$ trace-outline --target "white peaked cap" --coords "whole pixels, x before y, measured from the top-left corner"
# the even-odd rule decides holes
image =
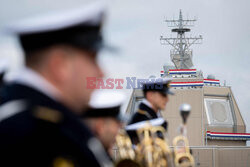
[[[96,1],[87,5],[85,5],[78,7],[78,8],[67,11],[63,11],[51,13],[44,15],[30,18],[14,22],[6,26],[6,31],[11,33],[20,34],[28,34],[45,32],[50,31],[54,31],[70,27],[76,25],[81,24],[94,25],[92,26],[98,25],[101,23],[105,14],[107,6],[104,0],[99,0],[101,1]]]
[[[89,106],[92,108],[98,109],[99,108],[110,108],[118,106],[120,106],[124,103],[125,99],[125,94],[119,91],[107,90],[95,90],[92,95],[89,104]]]

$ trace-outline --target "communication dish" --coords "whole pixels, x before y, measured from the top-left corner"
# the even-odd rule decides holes
[[[207,77],[207,79],[215,79],[215,76],[211,74],[210,73]]]

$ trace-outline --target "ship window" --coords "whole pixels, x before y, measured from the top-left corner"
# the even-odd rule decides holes
[[[206,113],[208,120],[208,124],[211,125],[215,125],[224,126],[222,125],[229,126],[233,126],[232,112],[231,109],[229,102],[229,100],[225,99],[216,99],[206,98],[205,101],[205,107]]]

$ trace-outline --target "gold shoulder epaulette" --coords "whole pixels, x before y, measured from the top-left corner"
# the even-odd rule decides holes
[[[138,111],[138,113],[146,116],[150,119],[152,118],[148,112],[144,110],[138,109],[137,113]]]
[[[53,167],[74,167],[75,166],[73,162],[71,160],[61,157],[57,157],[53,162]]]
[[[33,112],[34,117],[38,118],[39,119],[54,123],[58,123],[62,121],[63,117],[63,115],[58,111],[50,108],[39,106],[38,107],[37,106]]]
[[[138,110],[137,112],[144,115],[147,115],[147,112],[143,110],[139,109]]]

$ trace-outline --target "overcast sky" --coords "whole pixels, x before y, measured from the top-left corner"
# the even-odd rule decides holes
[[[159,0],[113,0],[109,2],[109,13],[104,30],[107,41],[112,44],[120,48],[120,52],[109,56],[110,53],[102,53],[100,60],[101,65],[107,72],[107,76],[121,78],[130,77],[134,76],[139,78],[148,77],[151,75],[159,76],[164,64],[171,64],[169,52],[170,52],[171,46],[161,45],[159,39],[161,35],[166,36],[170,36],[170,29],[164,21],[167,18],[178,18],[179,11],[181,8],[184,16],[190,18],[196,17],[198,20],[190,33],[194,36],[203,35],[203,44],[192,46],[193,52],[193,61],[196,69],[203,71],[205,77],[209,74],[214,74],[216,78],[220,80],[223,85],[225,79],[227,85],[231,85],[235,97],[245,121],[248,126],[248,132],[250,132],[249,124],[250,120],[249,106],[250,94],[249,86],[250,80],[250,48],[250,12],[249,8],[250,4],[250,0],[241,0],[237,1],[233,0]],[[90,0],[45,0],[41,1],[27,0],[7,0],[0,2],[0,29],[8,22],[9,22],[33,15],[71,9],[92,1]],[[12,62],[11,69],[17,68],[22,61],[21,53],[13,39],[0,35],[0,58],[7,57]]]

